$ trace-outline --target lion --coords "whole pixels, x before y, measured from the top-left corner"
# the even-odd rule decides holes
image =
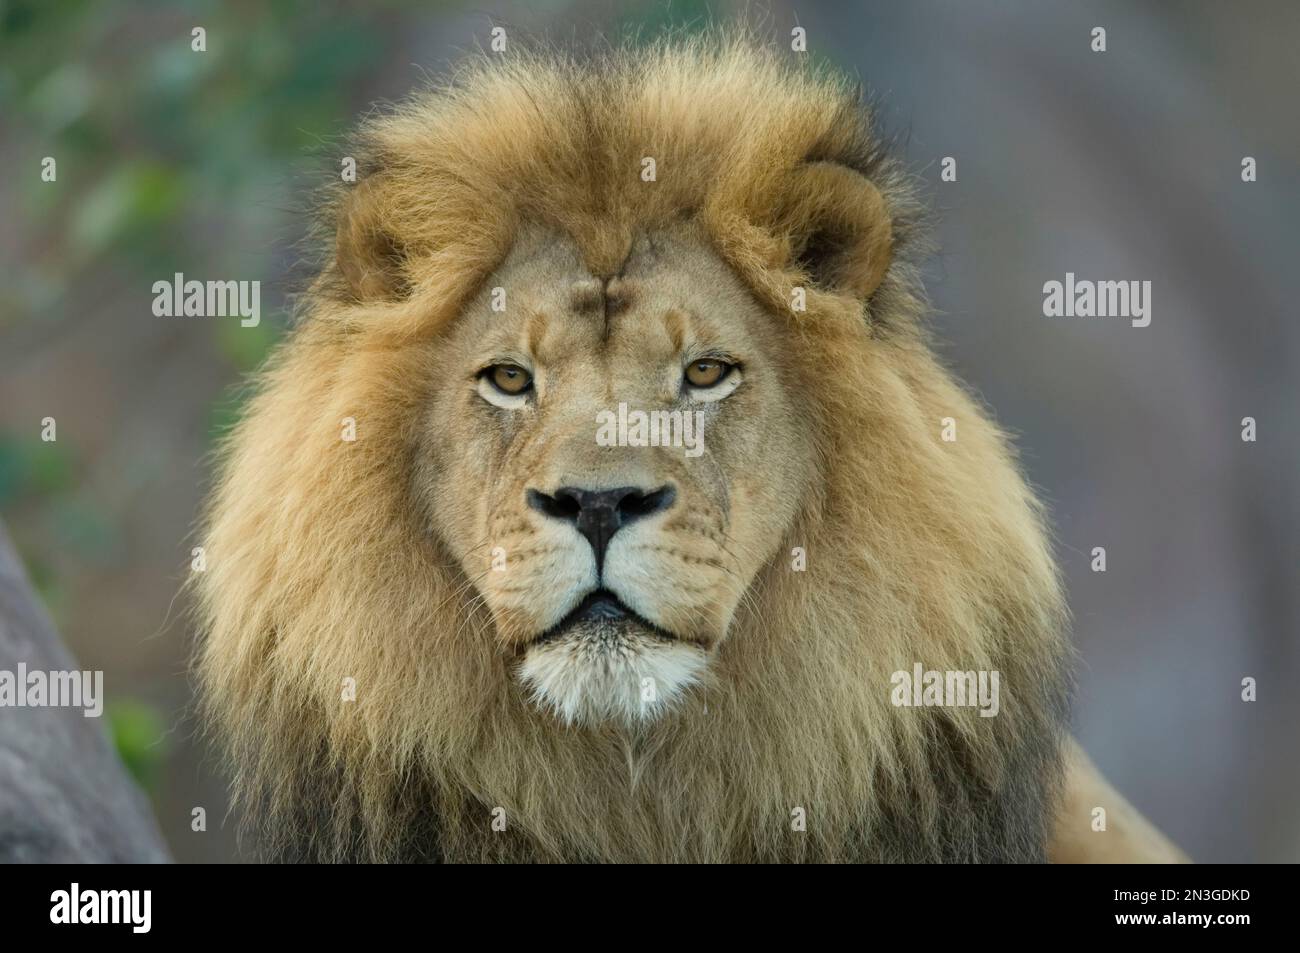
[[[931,351],[923,321],[923,216],[909,177],[884,146],[859,95],[843,78],[744,41],[707,37],[577,58],[554,53],[479,55],[452,80],[366,122],[354,145],[360,177],[340,185],[323,214],[327,257],[225,450],[203,527],[208,569],[197,578],[201,639],[196,664],[206,718],[230,758],[234,791],[269,858],[326,861],[857,862],[1044,861],[1062,807],[1071,663],[1065,604],[1040,505],[1019,472],[1009,439]],[[898,672],[995,674],[997,714],[972,704],[899,704]],[[1087,823],[1087,797],[1062,821],[1072,835]]]

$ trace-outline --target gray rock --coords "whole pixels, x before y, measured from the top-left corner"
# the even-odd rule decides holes
[[[87,718],[78,707],[0,707],[0,863],[151,863],[171,860],[143,794],[130,779],[108,741],[102,718]],[[16,672],[21,662],[31,671],[64,671],[78,668],[34,594],[4,529],[0,525],[0,671]]]

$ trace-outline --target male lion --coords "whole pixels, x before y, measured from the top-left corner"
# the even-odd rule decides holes
[[[307,859],[685,861],[1042,861],[1060,799],[1069,663],[1062,596],[1037,503],[1017,471],[1007,440],[926,347],[917,277],[917,208],[903,173],[881,149],[858,99],[844,82],[748,44],[699,40],[574,62],[558,56],[480,57],[443,88],[368,123],[356,147],[362,175],[331,204],[332,254],[308,293],[300,324],[264,372],[259,393],[230,441],[207,523],[199,670],[206,710],[231,754],[236,789],[274,856]],[[897,707],[892,677],[918,666],[937,672],[999,673],[997,716],[972,704]],[[1079,850],[1096,797],[1086,796],[1061,822]],[[657,410],[655,432],[622,428],[601,428]]]

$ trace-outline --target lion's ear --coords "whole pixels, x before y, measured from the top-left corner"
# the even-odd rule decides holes
[[[404,269],[405,249],[386,227],[374,187],[369,181],[363,181],[346,193],[339,205],[336,238],[336,262],[338,270],[352,297],[359,301],[392,300],[404,297],[407,291],[407,282]]]
[[[882,194],[868,178],[839,163],[819,161],[800,166],[793,173],[780,218],[790,239],[792,263],[805,272],[815,286],[867,299],[881,283],[891,261],[893,245],[891,220]]]

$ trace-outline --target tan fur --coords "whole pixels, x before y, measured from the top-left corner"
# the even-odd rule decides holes
[[[1049,859],[1054,863],[1190,863],[1188,856],[1154,826],[1105,780],[1082,748],[1071,739],[1065,746],[1066,774],[1064,793],[1049,849]],[[1105,830],[1097,830],[1095,810],[1105,809]]]
[[[198,663],[206,709],[231,755],[236,787],[273,850],[296,857],[381,859],[804,860],[1041,859],[1054,806],[1067,670],[1062,599],[1037,504],[1018,473],[1006,438],[930,353],[919,325],[914,205],[903,177],[882,153],[845,82],[749,45],[708,39],[574,64],[557,57],[481,58],[465,66],[452,87],[425,94],[367,125],[359,144],[365,178],[335,202],[337,251],[306,299],[302,322],[262,375],[260,391],[229,443],[207,522],[208,571],[198,580],[204,638]],[[531,703],[515,675],[519,645],[549,617],[544,575],[516,562],[527,590],[515,604],[485,572],[488,545],[519,529],[510,551],[544,530],[517,501],[536,472],[569,463],[558,447],[490,430],[461,379],[488,288],[501,281],[519,293],[518,341],[578,332],[593,307],[628,316],[609,344],[555,344],[555,359],[581,376],[618,359],[618,341],[659,341],[668,355],[692,335],[743,331],[757,368],[747,415],[718,410],[723,451],[709,454],[721,491],[698,469],[676,471],[692,501],[665,520],[664,572],[714,587],[689,613],[665,587],[645,609],[681,635],[696,622],[711,677],[660,720],[644,726],[564,725]],[[918,662],[935,670],[999,670],[1001,714],[981,719],[974,708],[894,708],[889,676]],[[638,272],[636,248],[647,240],[669,250]],[[792,288],[807,287],[807,312],[790,311]],[[725,568],[686,574],[689,555]],[[658,181],[641,180],[642,157],[656,158]],[[807,551],[807,572],[790,570],[792,548]],[[339,440],[345,417],[357,419],[358,440]],[[692,514],[708,526],[683,550]],[[956,420],[958,440],[939,440],[944,417]],[[356,679],[357,701],[340,701],[343,679]],[[546,275],[571,275],[561,301]],[[804,808],[808,830],[792,831],[793,809]],[[697,302],[718,287],[719,314]],[[491,830],[495,807],[504,808],[506,831]]]

